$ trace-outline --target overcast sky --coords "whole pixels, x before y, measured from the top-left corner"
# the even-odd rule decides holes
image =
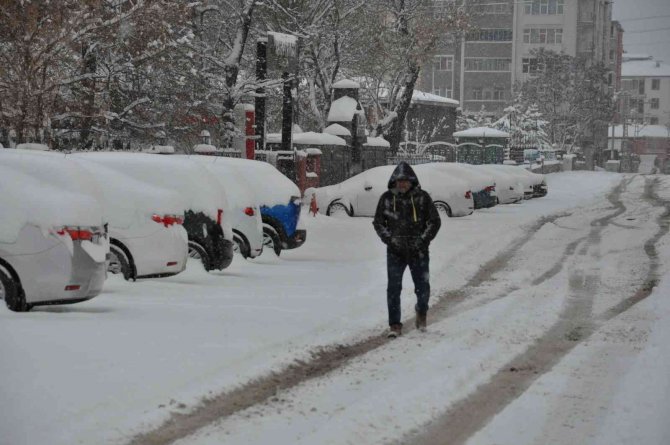
[[[624,29],[624,51],[631,53],[643,53],[652,55],[657,59],[670,63],[670,0],[614,0],[613,18],[621,22]]]

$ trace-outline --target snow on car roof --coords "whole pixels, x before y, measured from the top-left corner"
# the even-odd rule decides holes
[[[32,224],[44,229],[57,228],[64,226],[94,226],[99,227],[103,225],[102,208],[99,202],[89,195],[81,193],[75,193],[47,184],[33,176],[21,173],[14,168],[3,163],[0,167],[0,234],[0,243],[12,243],[16,241],[21,229],[27,224]]]
[[[294,183],[273,166],[266,162],[253,160],[221,157],[212,157],[210,163],[220,163],[228,165],[237,169],[237,171],[243,175],[254,190],[259,204],[271,207],[275,205],[286,205],[292,196],[300,196],[300,191],[297,185]]]
[[[207,156],[191,155],[189,158],[203,165],[221,184],[226,191],[229,204],[233,207],[244,207],[253,206],[258,204],[254,190],[247,177],[241,174],[236,168],[229,164],[224,162],[217,162],[221,158]]]
[[[449,175],[466,181],[474,191],[478,191],[492,185],[493,179],[491,175],[474,169],[471,165],[466,164],[437,162],[435,163],[425,164],[433,168],[443,171]]]
[[[485,137],[506,138],[510,138],[510,134],[499,130],[487,127],[476,127],[453,133],[453,136],[457,138],[462,137]]]
[[[78,153],[73,156],[102,164],[142,182],[147,182],[160,188],[166,188],[183,195],[188,210],[201,211],[216,221],[218,209],[226,209],[228,205],[225,194],[220,185],[212,175],[201,165],[185,157],[167,156],[159,156],[141,153],[101,152],[91,152],[87,153]]]
[[[95,177],[101,186],[104,197],[104,204],[109,223],[112,227],[121,228],[131,227],[140,218],[145,220],[154,214],[165,215],[183,215],[186,204],[185,198],[181,194],[140,181],[130,176],[101,164],[77,156],[71,160]]]

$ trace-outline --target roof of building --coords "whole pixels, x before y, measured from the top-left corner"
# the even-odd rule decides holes
[[[447,104],[456,106],[460,105],[459,101],[441,96],[417,90],[413,90],[412,103],[437,104]]]
[[[477,127],[453,133],[453,136],[457,138],[462,137],[480,137],[503,138],[509,138],[511,137],[509,133],[495,129],[487,127]]]
[[[348,79],[344,79],[334,83],[331,87],[335,89],[341,89],[339,88],[350,89],[358,89],[360,88],[360,84],[352,80]]]
[[[670,138],[670,129],[662,125],[628,125],[628,137],[633,138],[637,137],[658,138]],[[623,138],[623,125],[616,125],[614,128],[614,138]],[[609,128],[608,134],[611,139],[612,135],[612,125]]]
[[[377,137],[368,137],[366,142],[364,145],[370,146],[383,147],[390,147],[390,143],[381,136]]]
[[[307,132],[302,133],[293,133],[292,138],[293,145],[302,145],[345,146],[347,145],[345,140],[335,135],[325,133]],[[271,143],[281,143],[281,133],[270,133],[266,135],[266,142]]]
[[[622,63],[622,77],[665,77],[670,76],[670,64],[667,64],[651,59],[645,60],[633,60]]]
[[[654,58],[651,55],[642,53],[630,53],[624,52],[622,56],[622,59],[624,62],[631,61],[651,60]]]

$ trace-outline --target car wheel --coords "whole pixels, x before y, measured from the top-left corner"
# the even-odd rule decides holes
[[[201,261],[202,265],[207,272],[211,269],[209,256],[206,251],[204,247],[196,242],[190,241],[188,243],[188,254],[190,258]]]
[[[275,252],[276,256],[280,256],[281,252],[281,241],[278,234],[275,229],[268,225],[264,225],[263,230],[263,252],[269,249]]]
[[[350,209],[347,208],[343,203],[339,202],[332,202],[328,207],[326,212],[327,216],[340,217],[350,217],[351,215]]]
[[[122,250],[122,249],[115,245],[110,245],[110,260],[107,271],[113,274],[117,274],[121,273],[126,281],[130,280],[132,275],[130,263],[126,255]]]
[[[0,269],[0,299],[4,299],[6,304],[9,309],[15,312],[25,312],[30,310],[32,306],[28,304],[25,299],[25,295],[19,284],[8,274],[4,271]]]
[[[451,209],[449,205],[443,202],[437,202],[436,201],[435,206],[440,216],[444,215],[448,217],[452,217],[452,213]]]
[[[246,259],[250,256],[250,247],[246,241],[238,235],[234,235],[234,239],[233,250],[235,253],[239,253],[241,255]]]

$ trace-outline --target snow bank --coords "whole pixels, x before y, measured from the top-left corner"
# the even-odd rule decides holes
[[[174,146],[166,145],[154,145],[150,147],[143,150],[142,151],[146,153],[161,154],[174,154],[175,150]]]
[[[293,143],[297,145],[326,145],[345,146],[347,145],[345,140],[337,136],[330,134],[326,133],[304,132],[306,133],[293,134]]]
[[[208,154],[215,153],[218,151],[216,147],[212,145],[208,144],[197,144],[193,147],[193,151],[194,153],[203,154]]]
[[[390,147],[390,143],[381,136],[377,137],[369,137],[368,136],[367,141],[364,145],[368,146],[383,147],[389,148]]]
[[[17,149],[27,150],[42,151],[50,151],[49,147],[48,146],[44,144],[34,143],[21,143],[16,146]]]

